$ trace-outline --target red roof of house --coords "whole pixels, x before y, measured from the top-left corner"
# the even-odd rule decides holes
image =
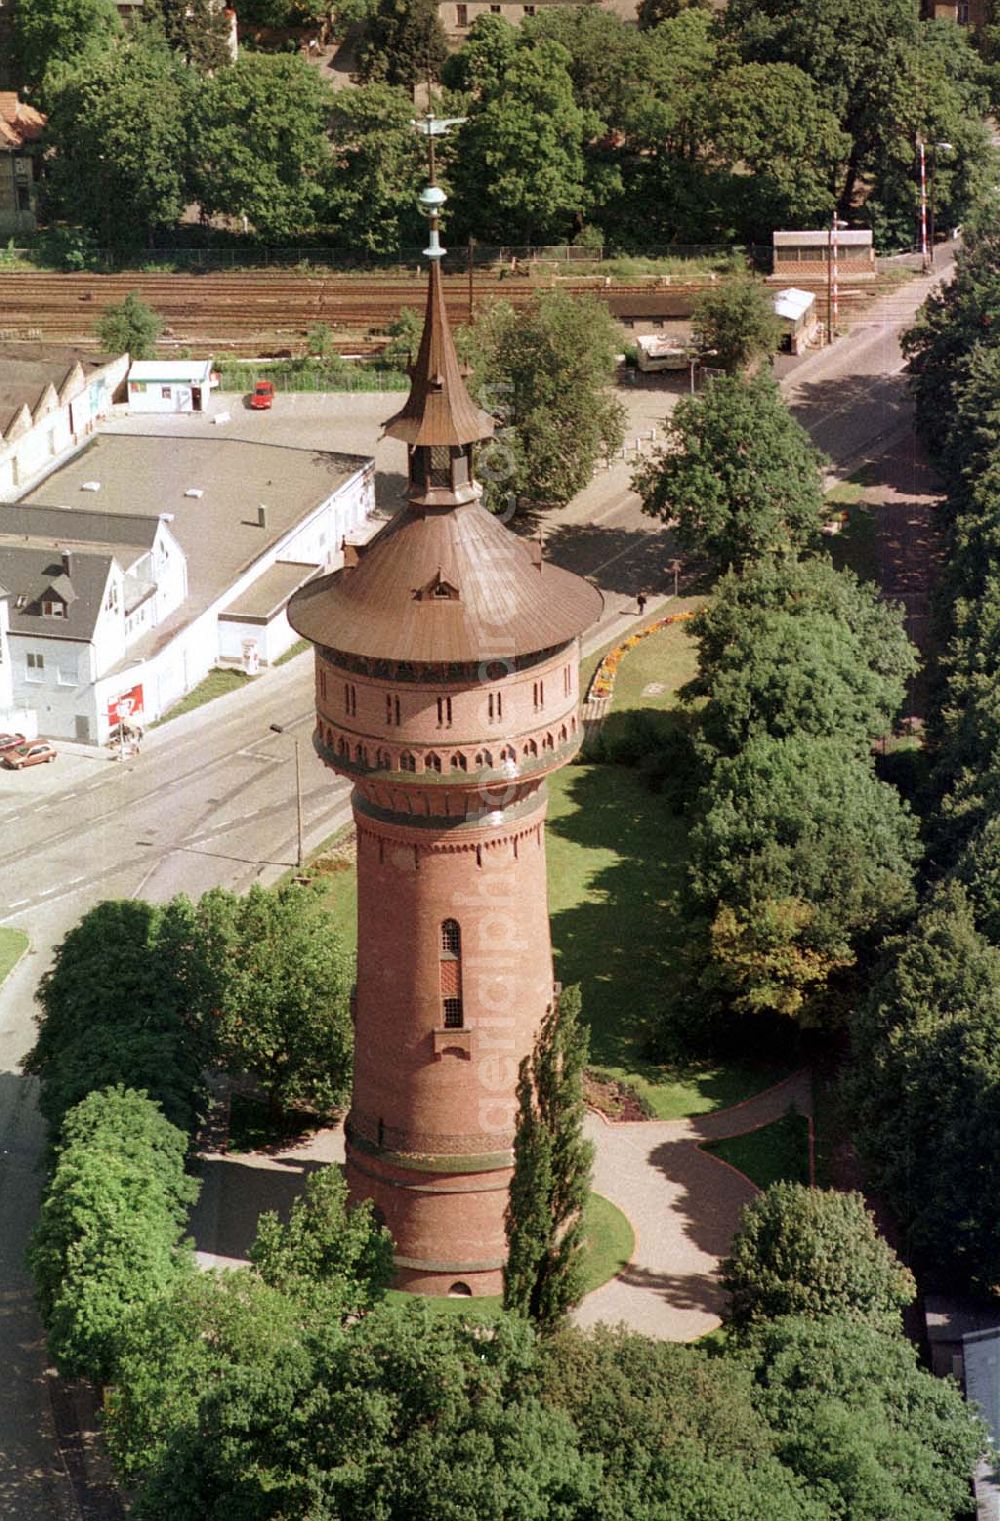
[[[47,117],[31,105],[19,100],[15,91],[0,91],[0,149],[14,150],[39,139],[46,124]]]

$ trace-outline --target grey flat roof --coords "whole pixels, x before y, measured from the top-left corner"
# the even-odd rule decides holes
[[[279,561],[254,582],[244,594],[219,614],[220,618],[236,621],[258,621],[265,623],[282,611],[292,593],[317,573],[317,565],[286,561]]]
[[[129,650],[128,661],[147,658],[202,612],[263,555],[371,460],[366,456],[270,444],[218,435],[204,437],[165,433],[143,434],[99,434],[87,447],[21,499],[25,503],[70,507],[109,515],[170,516],[169,527],[187,557],[188,597],[179,609]],[[267,505],[267,527],[257,526],[258,505]],[[83,484],[99,481],[100,492],[82,492]],[[201,498],[185,497],[185,490],[202,490]]]
[[[826,229],[801,231],[774,231],[773,236],[773,247],[805,247],[814,246],[827,247],[831,241],[830,231]],[[840,248],[851,247],[870,247],[874,241],[871,229],[838,229],[836,237],[837,244]]]
[[[159,526],[159,517],[112,513],[69,507],[53,508],[21,502],[12,504],[0,504],[0,535],[47,541],[50,545],[64,544],[68,547],[78,544],[109,544],[136,546],[147,550],[153,547]]]

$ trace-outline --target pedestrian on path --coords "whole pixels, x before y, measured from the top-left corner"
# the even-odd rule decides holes
[[[647,601],[647,594],[643,591],[639,591],[636,598],[637,612],[639,616],[643,616]]]

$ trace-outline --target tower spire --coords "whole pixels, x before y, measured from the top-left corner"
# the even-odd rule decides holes
[[[440,213],[448,198],[436,182],[435,139],[463,119],[442,119],[430,114],[413,125],[427,136],[429,181],[419,195],[419,205],[429,220],[429,244],[423,251],[430,264],[424,325],[417,356],[411,370],[411,389],[404,407],[385,424],[385,432],[410,446],[410,501],[430,506],[425,497],[433,464],[441,476],[441,456],[435,463],[422,452],[447,447],[457,460],[466,460],[458,469],[459,500],[468,500],[473,493],[472,446],[493,436],[493,421],[469,396],[448,321],[441,276],[441,261],[446,251],[440,241]],[[438,480],[438,505],[458,505],[440,495],[448,483]]]

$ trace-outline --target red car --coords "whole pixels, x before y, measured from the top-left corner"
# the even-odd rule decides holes
[[[0,754],[17,746],[25,743],[25,735],[17,733],[0,732]]]
[[[19,744],[2,752],[0,756],[5,767],[9,769],[18,769],[37,764],[53,762],[57,757],[57,752],[51,744],[43,741],[36,741]]]
[[[274,383],[268,380],[258,379],[255,383],[250,399],[250,408],[256,410],[270,409],[273,405],[274,395]]]

